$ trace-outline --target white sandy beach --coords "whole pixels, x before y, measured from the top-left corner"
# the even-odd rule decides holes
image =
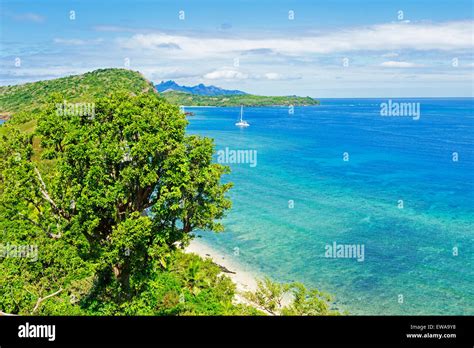
[[[257,286],[256,279],[262,278],[257,274],[251,273],[241,265],[235,261],[235,256],[231,252],[225,253],[220,252],[208,246],[197,238],[194,238],[184,252],[194,253],[204,258],[211,258],[213,262],[221,266],[234,273],[222,272],[227,276],[237,285],[237,292],[236,301],[246,303],[248,302],[240,295],[244,292],[256,290]]]
[[[254,271],[249,271],[235,259],[239,256],[234,256],[232,252],[224,253],[213,248],[196,238],[195,237],[184,251],[188,253],[194,253],[205,259],[210,258],[214,263],[227,269],[227,270],[236,273],[221,272],[230,278],[236,285],[237,289],[235,299],[235,303],[242,303],[250,305],[265,311],[254,303],[249,302],[242,294],[248,291],[255,291],[257,288],[257,280],[262,280],[265,276]],[[290,293],[283,296],[282,305],[285,306],[289,304],[293,297]]]

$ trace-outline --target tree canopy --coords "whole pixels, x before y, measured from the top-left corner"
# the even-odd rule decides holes
[[[78,115],[58,111],[57,106],[64,101],[62,95],[54,94],[48,105],[39,115],[36,133],[41,139],[41,159],[35,162],[33,158],[32,136],[16,131],[14,127],[1,140],[0,194],[1,218],[5,241],[36,243],[41,242],[39,257],[45,271],[57,277],[50,264],[59,263],[58,270],[64,277],[61,281],[45,278],[44,292],[31,295],[38,297],[65,287],[68,278],[78,280],[77,271],[91,277],[95,293],[112,292],[116,299],[127,299],[141,293],[157,267],[166,268],[170,251],[189,240],[189,233],[196,228],[222,232],[223,227],[218,221],[231,206],[231,202],[225,195],[232,185],[220,183],[221,176],[229,169],[212,162],[213,143],[210,139],[185,135],[186,119],[176,106],[170,105],[154,94],[131,95],[124,91],[96,100],[93,115]],[[40,267],[38,263],[31,263],[23,270],[19,263],[10,275]],[[1,292],[14,285],[7,279],[3,279]],[[3,266],[24,261],[4,259]],[[24,291],[27,298],[28,289],[25,285]],[[13,306],[13,311],[23,306]],[[52,255],[45,254],[48,249]]]

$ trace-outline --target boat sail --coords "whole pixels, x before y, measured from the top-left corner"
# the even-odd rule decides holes
[[[243,106],[241,106],[240,119],[240,121],[234,124],[237,126],[240,127],[246,127],[250,126],[248,122],[244,120],[243,119]]]

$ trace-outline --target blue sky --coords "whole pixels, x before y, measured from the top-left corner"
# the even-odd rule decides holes
[[[474,63],[473,8],[471,0],[421,0],[241,1],[153,1],[149,0],[105,1],[6,1],[1,2],[0,27],[0,85],[15,84],[81,73],[103,67],[125,67],[142,72],[146,77],[155,82],[172,79],[181,84],[191,85],[203,83],[265,95],[308,95],[314,97],[377,97],[472,96]]]

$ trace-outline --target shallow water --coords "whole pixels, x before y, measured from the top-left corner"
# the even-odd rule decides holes
[[[286,107],[258,108],[244,108],[244,118],[252,125],[244,130],[234,126],[241,108],[185,108],[196,113],[190,118],[189,132],[215,138],[216,150],[257,150],[257,165],[252,167],[250,163],[229,164],[233,172],[224,179],[235,183],[230,195],[234,206],[223,221],[227,231],[221,234],[202,232],[203,241],[215,248],[232,253],[235,248],[239,249],[238,261],[279,281],[300,281],[335,295],[337,305],[353,314],[474,314],[474,132],[473,99],[414,99],[409,102],[420,102],[421,114],[419,121],[409,117],[381,117],[380,106],[387,99],[327,99],[318,107],[296,107],[292,115]],[[363,261],[355,258],[326,258],[326,246],[335,243],[364,247]],[[453,161],[453,152],[458,153],[458,161]]]

